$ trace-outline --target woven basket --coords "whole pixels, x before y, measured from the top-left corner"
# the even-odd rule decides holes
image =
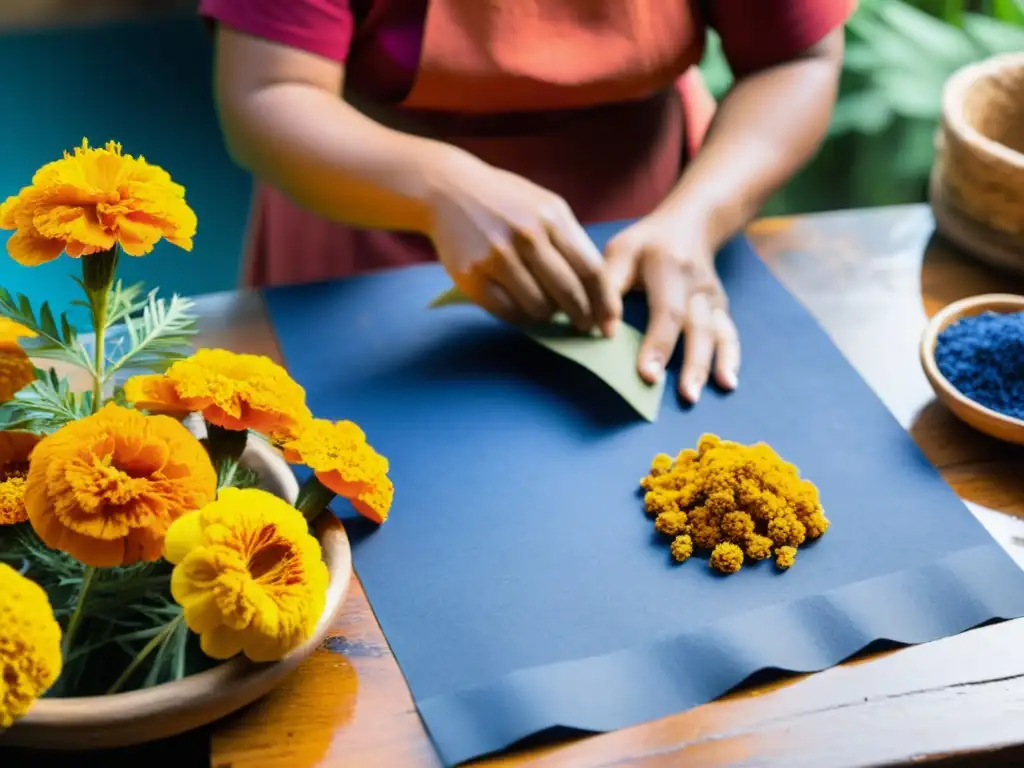
[[[939,230],[956,244],[993,265],[1024,273],[1024,54],[1011,54],[992,58],[962,69],[950,78],[944,89],[941,121],[931,182],[931,201]]]

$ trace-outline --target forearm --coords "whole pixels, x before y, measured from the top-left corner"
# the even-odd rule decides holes
[[[761,209],[768,198],[791,178],[815,153],[826,133],[836,95],[843,46],[841,29],[802,58],[741,78],[722,101],[700,151],[684,172],[678,184],[658,209],[671,215],[676,210],[685,210],[705,222],[711,245],[716,248],[746,225]]]
[[[281,83],[264,86],[231,103],[220,103],[221,120],[227,143],[234,158],[257,177],[282,190],[298,204],[326,218],[359,227],[390,230],[427,232],[430,226],[429,202],[436,182],[444,177],[451,163],[471,161],[449,145],[393,131],[366,117],[338,97],[318,87],[301,83]]]

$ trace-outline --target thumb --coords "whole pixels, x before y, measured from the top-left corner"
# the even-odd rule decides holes
[[[606,271],[613,288],[621,295],[629,291],[635,281],[638,268],[638,247],[630,233],[626,231],[617,235],[607,243],[604,253]]]

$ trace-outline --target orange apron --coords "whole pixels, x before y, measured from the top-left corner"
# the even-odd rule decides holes
[[[493,165],[525,177],[566,198],[581,223],[638,217],[650,212],[672,188],[687,157],[697,149],[714,112],[714,102],[695,69],[703,50],[704,30],[686,0],[431,0],[428,6],[419,68],[411,91],[387,122],[459,146]],[[258,184],[250,225],[246,259],[246,283],[257,286],[313,282],[434,259],[428,239],[417,235],[353,229],[302,210],[276,189]]]

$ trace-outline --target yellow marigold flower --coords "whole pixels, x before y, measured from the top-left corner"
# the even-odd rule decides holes
[[[0,563],[0,730],[10,727],[16,719],[25,714],[59,677],[62,667],[61,644],[61,630],[44,590],[6,564]]]
[[[28,355],[19,344],[19,339],[35,337],[35,332],[7,318],[0,317],[0,403],[10,400],[14,395],[33,381],[35,377],[35,368]]]
[[[0,431],[0,526],[25,522],[28,518],[24,500],[26,478],[29,467],[29,456],[41,437],[26,432]]]
[[[187,359],[175,362],[164,375],[142,375],[131,378],[125,383],[125,397],[139,408],[160,413],[179,413],[200,412],[208,423],[230,430],[252,430],[268,436],[293,436],[311,416],[305,401],[305,392],[288,374],[285,369],[264,356],[241,354],[219,349],[202,349]]]
[[[729,574],[737,571],[742,567],[744,555],[742,549],[736,544],[729,542],[720,542],[713,549],[710,559],[710,563],[711,567],[723,573]]]
[[[792,546],[784,546],[776,549],[776,564],[778,568],[785,570],[791,567],[794,563],[797,552],[797,548]]]
[[[287,461],[309,467],[324,486],[336,494],[348,499],[360,514],[378,523],[386,521],[393,499],[394,487],[387,475],[389,468],[388,460],[376,452],[368,443],[362,429],[350,421],[331,422],[326,420],[316,419],[308,423],[297,438],[284,444],[284,456]]]
[[[25,502],[30,522],[41,539],[51,548],[62,550],[89,566],[109,567],[156,560],[161,556],[164,536],[170,523],[186,513],[201,508],[216,496],[217,475],[202,444],[179,422],[167,416],[149,416],[110,403],[96,414],[71,423],[43,439],[35,446],[26,482]]]
[[[655,527],[658,532],[668,536],[674,537],[686,533],[687,528],[688,517],[686,513],[680,510],[670,510],[659,513],[655,522]]]
[[[127,255],[140,256],[149,253],[161,238],[190,251],[197,224],[196,216],[184,199],[184,188],[174,182],[164,170],[140,157],[122,154],[121,144],[109,141],[103,149],[92,148],[84,138],[82,145],[60,159],[44,165],[33,176],[32,183],[0,205],[0,229],[15,230],[7,243],[7,250],[14,260],[25,266],[35,266],[54,260],[63,252],[74,258],[111,250],[117,243]]]
[[[685,561],[693,554],[693,544],[690,536],[684,534],[675,537],[670,546],[670,551],[673,559],[680,563]]]
[[[784,569],[792,564],[797,548],[808,539],[818,538],[826,532],[830,524],[822,509],[817,488],[810,481],[800,478],[797,468],[784,460],[767,444],[744,445],[721,439],[713,435],[703,435],[695,449],[684,449],[666,470],[662,453],[652,461],[651,469],[640,485],[647,490],[644,507],[655,517],[655,530],[670,535],[687,533],[694,548],[712,551],[712,565],[725,573],[738,570],[745,556],[753,561],[768,559],[774,550]],[[676,527],[676,511],[686,516],[685,530]]]
[[[257,663],[279,660],[311,635],[324,609],[329,578],[318,541],[309,534],[307,522],[297,509],[263,490],[225,488],[216,501],[175,521],[168,530],[165,543],[165,558],[175,565],[171,582],[172,597],[182,606],[187,626],[200,636],[202,650],[213,659],[226,659],[242,653]]]

